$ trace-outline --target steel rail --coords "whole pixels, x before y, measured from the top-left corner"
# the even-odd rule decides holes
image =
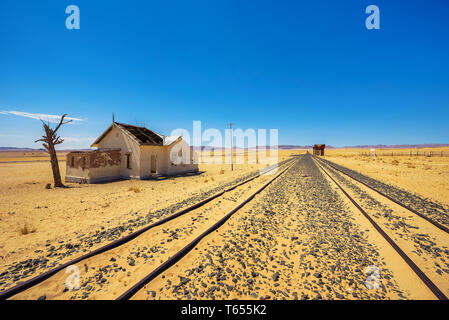
[[[448,300],[448,297],[428,278],[425,274],[395,242],[383,230],[369,215],[347,192],[343,189],[339,183],[335,181],[329,173],[320,165],[316,159],[315,164],[332,180],[345,195],[356,207],[369,221],[373,226],[384,238],[393,248],[410,267],[415,273],[424,283],[439,300]]]
[[[399,205],[415,214],[424,219],[438,228],[445,232],[449,234],[449,228],[441,224],[422,214],[408,206],[380,191],[357,178],[353,177],[352,176],[331,164],[333,162],[331,162],[327,160],[326,161],[318,158],[315,159],[317,159],[328,165],[334,169],[367,187],[393,202]]]
[[[180,260],[198,244],[201,240],[224,224],[231,216],[245,205],[251,201],[255,196],[261,192],[284,173],[294,165],[291,164],[253,194],[227,214],[212,226],[205,231],[170,258],[150,273],[137,283],[131,287],[124,293],[115,300],[128,300],[147,284],[156,277],[172,266]]]
[[[4,291],[0,292],[0,300],[5,300],[34,286],[41,283],[67,267],[74,264],[113,249],[126,243],[134,239],[143,233],[153,228],[163,224],[198,208],[221,196],[226,193],[235,189],[238,187],[250,182],[264,174],[281,166],[295,160],[295,158],[292,158],[266,168],[261,174],[260,172],[255,176],[237,184],[199,202],[177,212],[167,217],[149,225],[130,234],[119,239],[113,241],[103,246],[72,260],[38,275]]]

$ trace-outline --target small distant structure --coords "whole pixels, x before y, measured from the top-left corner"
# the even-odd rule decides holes
[[[183,174],[193,172],[198,172],[198,162],[197,155],[181,136],[165,136],[154,132],[146,128],[116,122],[114,121],[107,129],[91,146],[98,148],[94,150],[71,152],[67,154],[66,169],[66,182],[90,183],[99,183],[123,179],[146,179],[157,176],[166,176]]]
[[[370,158],[374,159],[375,161],[376,157],[375,149],[370,149]]]
[[[315,144],[313,148],[313,154],[317,156],[324,156],[325,144]]]

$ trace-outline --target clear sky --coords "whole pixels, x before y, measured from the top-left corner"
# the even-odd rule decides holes
[[[279,129],[279,144],[301,144],[325,143],[335,146],[367,144],[449,143],[449,2],[445,0],[411,1],[394,0],[350,1],[217,0],[191,1],[89,1],[85,0],[61,1],[35,1],[8,0],[0,2],[0,146],[41,147],[33,142],[42,132],[41,122],[22,113],[58,115],[65,113],[74,118],[83,119],[61,128],[61,135],[67,139],[62,148],[86,147],[110,124],[113,111],[117,121],[133,124],[143,124],[157,132],[168,134],[175,128],[192,129],[192,120],[201,120],[203,129],[212,128],[223,130],[229,121],[241,129],[254,128]],[[365,26],[365,7],[375,3],[380,9],[380,30],[367,30]],[[76,4],[80,10],[80,30],[68,30],[65,25],[66,6]]]

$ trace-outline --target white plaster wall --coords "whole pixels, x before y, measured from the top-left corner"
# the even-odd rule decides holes
[[[166,153],[167,159],[166,164],[167,162],[167,175],[175,175],[190,172],[198,172],[198,164],[193,164],[191,160],[192,158],[190,147],[182,138],[180,141],[173,144],[167,147],[168,151]],[[170,160],[170,156],[172,152],[177,151],[182,148],[182,152],[185,157],[185,164],[172,165],[172,161]]]
[[[83,170],[83,169],[79,167],[77,168],[73,168],[69,166],[66,166],[66,176],[65,178],[66,182],[78,182],[81,180],[88,180],[89,176],[89,170]]]
[[[93,182],[111,179],[116,179],[121,177],[120,170],[121,170],[121,166],[117,165],[115,166],[109,166],[105,167],[93,168],[88,169],[89,171],[90,180]]]
[[[105,148],[109,148],[113,149],[120,148],[121,150],[121,163],[118,175],[123,178],[135,178],[139,179],[141,170],[140,165],[141,165],[140,156],[140,149],[139,145],[130,138],[130,137],[117,127],[115,126],[102,140],[98,145],[99,149]],[[128,152],[131,153],[131,169],[127,169],[126,164],[127,166],[126,155]]]
[[[141,146],[140,154],[141,156],[140,162],[140,166],[141,170],[140,175],[142,179],[149,178],[151,175],[151,156],[156,154],[157,160],[156,162],[157,166],[157,173],[162,175],[166,174],[166,167],[164,167],[164,157],[166,148],[162,146]]]

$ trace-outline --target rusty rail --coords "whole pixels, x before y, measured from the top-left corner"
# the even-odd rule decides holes
[[[149,274],[144,278],[134,285],[124,293],[115,300],[128,300],[133,296],[141,289],[152,280],[159,275],[169,268],[181,259],[197,245],[201,240],[224,224],[231,216],[245,205],[251,201],[255,196],[261,192],[286,171],[294,165],[290,165],[282,171],[275,177],[259,189],[252,195],[249,197],[212,226],[179,251],[172,257],[170,258]]]
[[[143,233],[155,227],[163,224],[202,206],[226,193],[235,189],[240,186],[252,181],[264,174],[274,169],[278,168],[278,166],[294,161],[295,159],[293,158],[271,166],[265,169],[264,173],[260,173],[255,176],[237,184],[208,198],[190,206],[154,223],[132,233],[122,238],[116,240],[70,261],[27,280],[20,284],[0,292],[0,300],[5,300],[38,284],[43,282],[57,273],[71,265],[113,249],[134,239]]]
[[[323,167],[316,159],[316,165],[334,182],[343,193],[354,205],[383,237],[393,248],[410,267],[415,273],[439,300],[448,300],[448,297],[440,290],[410,258],[383,230],[369,215],[347,192],[343,189],[339,183],[335,181],[332,177]]]
[[[408,206],[380,191],[373,187],[372,187],[359,179],[353,177],[331,164],[330,160],[323,161],[332,168],[341,173],[358,182],[372,190],[376,192],[382,196],[399,205],[415,214],[424,219],[438,228],[445,232],[449,234],[449,228],[430,218],[422,214]],[[320,159],[318,160],[322,161],[324,160]]]

